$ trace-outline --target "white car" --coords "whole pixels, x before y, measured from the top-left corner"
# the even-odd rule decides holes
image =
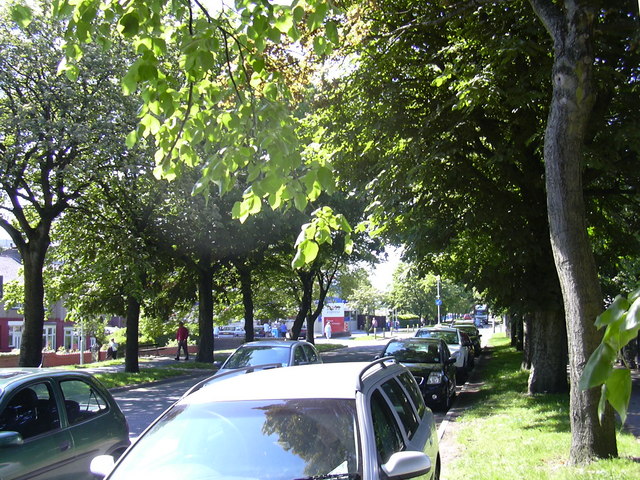
[[[415,337],[429,338],[439,338],[445,341],[449,349],[452,356],[456,358],[456,368],[459,379],[468,374],[474,365],[474,359],[473,346],[468,335],[455,328],[438,325],[431,327],[425,327],[421,328],[416,332]]]
[[[432,412],[425,404],[415,379],[405,367],[388,357],[371,363],[339,363],[306,365],[293,368],[280,368],[228,377],[194,390],[182,398],[153,423],[115,465],[111,456],[94,457],[91,472],[111,480],[147,478],[174,480],[178,478],[247,480],[252,479],[290,480],[295,479],[342,479],[417,478],[438,480],[440,472],[438,437]]]

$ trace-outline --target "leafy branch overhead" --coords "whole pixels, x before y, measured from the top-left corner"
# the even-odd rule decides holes
[[[607,310],[597,317],[596,326],[599,330],[606,326],[603,340],[590,357],[580,380],[580,387],[584,390],[601,386],[601,396],[599,406],[599,413],[601,417],[607,401],[617,411],[624,425],[631,393],[631,373],[628,364],[621,368],[613,368],[619,353],[629,342],[637,338],[640,327],[640,289],[637,289],[626,298],[619,294]]]
[[[155,153],[156,175],[170,180],[181,174],[184,166],[197,166],[202,174],[192,190],[194,194],[207,193],[214,185],[221,194],[229,192],[239,179],[250,186],[232,211],[241,220],[261,211],[263,198],[273,209],[292,204],[301,211],[323,191],[331,191],[333,184],[332,170],[327,158],[303,143],[297,132],[299,121],[294,114],[296,99],[287,71],[295,68],[302,51],[312,51],[318,58],[329,54],[339,42],[337,21],[330,16],[338,13],[329,1],[309,0],[284,5],[248,0],[236,0],[234,8],[215,11],[207,3],[197,0],[152,0],[123,2],[114,0],[58,0],[53,2],[53,14],[67,21],[65,58],[61,60],[59,71],[71,79],[77,78],[86,43],[94,42],[106,47],[116,38],[124,38],[133,45],[137,57],[122,80],[123,93],[142,97],[138,127],[126,137],[130,147],[141,138],[154,137],[157,149]],[[32,14],[28,7],[13,9],[13,17],[19,24],[28,25]],[[322,241],[328,237],[314,235],[312,242]],[[311,259],[307,250],[303,258]]]

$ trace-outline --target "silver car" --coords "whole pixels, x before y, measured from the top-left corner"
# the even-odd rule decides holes
[[[172,480],[176,478],[245,480],[252,479],[288,480],[297,479],[341,479],[418,478],[434,480],[439,478],[440,466],[438,439],[432,412],[425,404],[415,379],[405,367],[387,357],[372,363],[334,363],[262,370],[250,374],[226,377],[207,385],[183,397],[152,424],[115,465],[111,457],[96,457],[92,463],[92,472],[112,480],[147,478]]]

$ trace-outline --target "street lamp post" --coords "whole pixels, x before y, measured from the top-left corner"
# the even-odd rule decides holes
[[[441,314],[440,309],[442,301],[441,302],[440,295],[440,277],[438,274],[437,279],[437,295],[436,299],[437,309],[437,316],[438,316],[437,321],[438,325],[441,321]]]

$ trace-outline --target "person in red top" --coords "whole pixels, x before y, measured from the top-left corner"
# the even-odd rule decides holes
[[[187,346],[187,339],[189,334],[189,330],[184,326],[184,322],[181,321],[177,330],[176,337],[178,344],[177,354],[176,355],[175,360],[180,360],[180,349],[183,348],[185,355],[185,360],[189,360],[189,354]]]

